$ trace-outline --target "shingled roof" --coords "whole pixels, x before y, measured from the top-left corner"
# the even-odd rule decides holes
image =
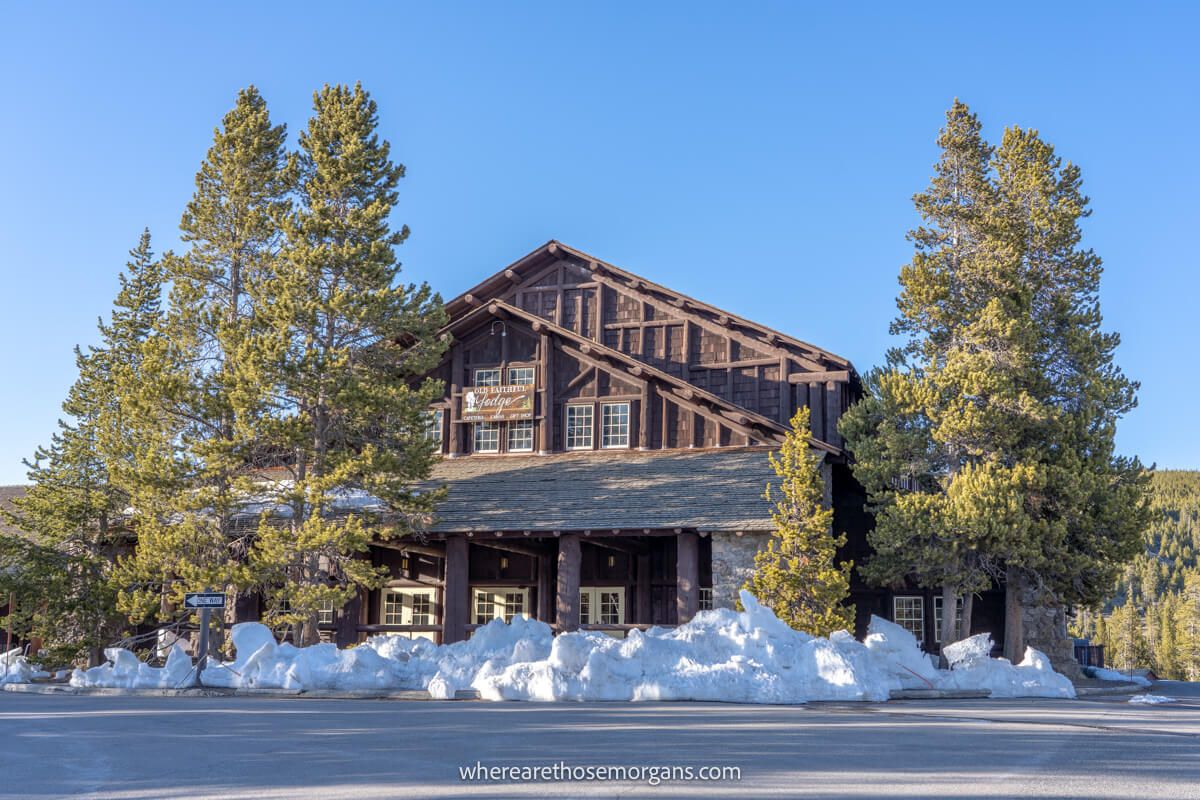
[[[761,497],[767,481],[776,478],[768,459],[768,447],[681,451],[564,453],[545,456],[479,457],[442,460],[435,468],[432,481],[448,485],[448,496],[439,509],[430,532],[553,531],[684,528],[709,531],[770,530],[769,504]]]

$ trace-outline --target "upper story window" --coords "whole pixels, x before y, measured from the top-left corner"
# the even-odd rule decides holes
[[[567,405],[566,410],[566,423],[565,440],[567,449],[593,449],[593,404],[586,405]]]
[[[474,451],[478,453],[498,453],[500,449],[500,432],[501,428],[500,423],[490,422],[474,423]]]
[[[625,448],[630,446],[630,405],[627,401],[619,403],[605,403],[601,405],[601,447],[606,448]]]
[[[508,370],[508,378],[507,383],[510,385],[533,385],[535,382],[535,367],[510,367]]]
[[[476,369],[474,373],[474,386],[496,386],[501,384],[501,370],[498,368],[487,368],[485,369]]]
[[[508,452],[532,452],[534,443],[534,425],[533,420],[524,420],[520,421],[512,421],[507,423],[508,431],[507,446]]]

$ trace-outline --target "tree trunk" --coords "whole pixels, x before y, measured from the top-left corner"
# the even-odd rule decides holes
[[[958,595],[955,587],[945,583],[942,588],[942,617],[940,621],[939,637],[942,654],[939,659],[942,668],[948,668],[949,664],[944,654],[945,647],[957,640],[955,620]]]
[[[1023,658],[1025,649],[1022,616],[1021,594],[1025,584],[1023,571],[1016,567],[1008,567],[1005,579],[1005,626],[1003,656],[1013,663],[1019,663]]]
[[[963,610],[961,622],[959,630],[959,639],[965,639],[971,636],[974,592],[966,592],[963,598]]]

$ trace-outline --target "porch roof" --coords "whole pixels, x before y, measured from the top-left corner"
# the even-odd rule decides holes
[[[448,494],[428,531],[435,533],[505,531],[554,531],[685,528],[706,531],[770,530],[769,504],[762,497],[766,482],[776,479],[765,447],[694,450],[561,453],[542,456],[477,456],[443,460],[433,469],[432,482],[448,485]]]

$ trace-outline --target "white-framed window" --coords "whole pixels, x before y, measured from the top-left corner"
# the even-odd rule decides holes
[[[712,588],[700,587],[698,593],[698,610],[707,611],[713,609],[713,592]]]
[[[580,624],[620,624],[624,622],[625,616],[625,589],[621,587],[580,587]]]
[[[437,409],[430,409],[427,413],[427,426],[426,435],[429,440],[435,444],[436,449],[441,450],[443,445],[443,432],[444,410],[437,407]]]
[[[335,620],[335,615],[334,602],[331,600],[322,601],[321,607],[318,611],[318,624],[333,624]]]
[[[508,378],[507,383],[510,385],[531,385],[535,384],[535,367],[510,367],[508,370]]]
[[[481,422],[473,424],[474,432],[474,451],[480,453],[497,453],[500,449],[500,438],[501,424],[496,422]]]
[[[474,370],[474,386],[496,386],[501,384],[501,370],[498,368],[483,368]]]
[[[630,439],[630,405],[627,401],[619,403],[602,403],[601,408],[601,447],[606,448],[622,448],[629,447]]]
[[[385,625],[431,625],[435,623],[434,612],[435,590],[431,588],[385,588],[381,592],[380,622]],[[398,635],[410,638],[419,638],[434,639],[434,632],[395,632],[389,635]]]
[[[942,596],[935,596],[933,600],[934,604],[934,639],[936,643],[941,643],[941,630],[943,615],[944,600]],[[958,597],[956,603],[954,626],[956,632],[956,636],[961,627],[963,615],[963,597]]]
[[[594,407],[590,404],[585,405],[567,405],[566,410],[566,426],[565,437],[567,449],[591,449],[593,445],[593,425]]]
[[[507,423],[508,427],[507,448],[509,452],[529,452],[533,450],[534,444],[534,420],[522,420]]]
[[[916,637],[918,644],[924,644],[924,598],[919,596],[895,596],[893,600],[893,621],[910,632]]]
[[[502,619],[506,622],[511,622],[513,618],[519,614],[528,614],[529,609],[528,590],[520,587],[478,587],[473,589],[474,624],[485,625],[493,619]]]

